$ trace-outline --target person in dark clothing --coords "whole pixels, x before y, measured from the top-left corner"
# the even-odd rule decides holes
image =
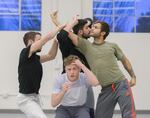
[[[18,69],[18,73],[19,89],[18,101],[18,105],[21,111],[25,113],[25,115],[29,118],[47,118],[43,111],[42,110],[40,104],[39,93],[40,85],[42,78],[42,76],[43,72],[41,63],[54,59],[57,53],[58,45],[58,41],[55,39],[51,49],[50,50],[46,55],[37,55],[36,53],[41,51],[43,45],[55,36],[60,30],[64,26],[60,26],[52,32],[49,32],[45,37],[41,38],[41,34],[38,32],[28,32],[24,35],[23,40],[26,47],[22,49],[22,50],[20,54]]]
[[[74,55],[78,56],[87,68],[90,69],[90,67],[85,57],[81,52],[76,49],[74,44],[72,42],[68,36],[68,32],[66,32],[63,28],[57,35],[57,39],[59,43],[59,47],[62,54],[62,58],[63,60],[70,55]],[[89,35],[90,31],[90,28],[92,23],[91,21],[93,20],[88,20],[91,18],[87,18],[85,19],[80,19],[78,20],[78,24],[73,27],[73,32],[79,36],[80,37],[86,38],[86,39],[90,37]],[[86,105],[90,110],[90,118],[94,118],[94,96],[93,91],[91,87],[89,87],[87,93],[88,96],[87,97]],[[61,24],[58,20],[57,17],[57,11],[55,11],[51,14],[51,18],[54,24],[57,26]],[[65,72],[64,65],[63,66],[63,72],[61,73],[64,73]]]

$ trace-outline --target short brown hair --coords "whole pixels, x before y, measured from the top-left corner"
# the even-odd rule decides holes
[[[35,41],[34,40],[36,35],[36,32],[31,31],[26,33],[25,34],[23,38],[24,43],[27,47],[28,44],[28,41],[31,40]]]
[[[64,64],[65,68],[66,66],[71,64],[72,63],[76,60],[79,59],[79,60],[81,59],[77,56],[75,55],[71,55],[67,57],[64,59]]]
[[[87,25],[87,21],[83,19],[78,19],[78,24],[76,24],[73,28],[73,32],[76,34],[78,34],[79,30],[82,30],[85,25],[86,23]]]

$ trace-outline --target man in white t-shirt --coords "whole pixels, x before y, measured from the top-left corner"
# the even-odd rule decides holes
[[[90,118],[89,111],[87,110],[89,110],[85,105],[86,100],[87,96],[87,90],[89,86],[95,86],[99,85],[99,83],[97,79],[93,73],[83,64],[80,62],[78,57],[73,55],[70,55],[64,60],[64,64],[66,73],[63,74],[59,76],[55,79],[55,84],[53,90],[51,101],[52,106],[55,107],[58,105],[55,118]],[[82,69],[84,73],[80,72],[81,70]]]

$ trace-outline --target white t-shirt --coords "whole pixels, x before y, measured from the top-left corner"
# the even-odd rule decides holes
[[[64,106],[79,106],[85,104],[87,97],[87,91],[89,86],[90,86],[84,73],[80,73],[79,75],[79,79],[73,82],[70,83],[72,83],[70,88],[65,94],[60,104]],[[65,73],[61,75],[55,79],[55,83],[53,89],[53,93],[59,93],[61,91],[62,87],[63,84],[67,82],[70,82],[67,77],[67,74]]]

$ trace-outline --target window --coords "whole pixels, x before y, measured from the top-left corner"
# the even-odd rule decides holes
[[[33,30],[37,30],[37,31],[41,30],[41,0],[0,0],[0,30],[14,31],[18,31]]]
[[[110,26],[112,32],[150,32],[150,4],[149,0],[93,0],[93,19],[95,20],[99,20],[107,22]]]

